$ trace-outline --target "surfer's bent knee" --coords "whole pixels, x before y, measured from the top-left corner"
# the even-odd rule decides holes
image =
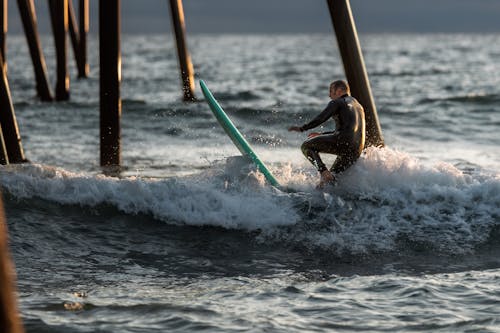
[[[327,170],[327,168],[321,159],[319,155],[319,150],[315,149],[313,144],[308,140],[302,144],[301,149],[304,155],[315,167],[320,173],[326,170]]]

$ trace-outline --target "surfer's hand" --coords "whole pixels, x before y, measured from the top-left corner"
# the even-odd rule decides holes
[[[292,126],[288,128],[288,131],[291,131],[302,132],[302,131],[301,127],[297,126]]]
[[[313,132],[309,133],[307,137],[310,139],[311,138],[315,137],[319,135],[321,135],[321,133],[316,132]]]

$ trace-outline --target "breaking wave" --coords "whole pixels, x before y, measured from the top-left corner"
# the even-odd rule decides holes
[[[33,164],[2,167],[0,172],[2,187],[9,196],[19,200],[38,198],[64,205],[96,206],[109,205],[127,214],[145,214],[168,223],[196,226],[210,226],[247,231],[258,231],[258,241],[283,243],[313,251],[320,249],[337,254],[386,252],[409,247],[449,253],[473,251],[476,246],[488,241],[492,230],[500,224],[500,174],[465,174],[454,166],[444,163],[429,167],[410,155],[386,148],[378,149],[373,148],[367,150],[355,166],[339,178],[337,185],[323,193],[315,189],[316,175],[309,169],[295,168],[291,165],[274,165],[272,169],[281,183],[288,187],[288,191],[281,191],[265,185],[263,175],[248,168],[242,170],[229,161],[195,176],[155,179],[131,177],[123,179],[82,173],[75,173],[52,167]]]

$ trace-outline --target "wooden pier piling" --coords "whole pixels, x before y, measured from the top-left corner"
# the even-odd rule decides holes
[[[14,163],[21,163],[25,162],[25,159],[20,136],[16,119],[8,82],[2,57],[0,55],[0,71],[1,69],[0,78],[0,125],[5,148],[2,147],[2,150],[5,149],[7,157],[2,159],[6,164],[7,162]]]
[[[3,201],[0,195],[0,327],[4,333],[23,333],[24,331],[18,310],[15,289],[15,272],[13,263],[10,254],[8,243],[8,238],[7,225],[3,205]]]
[[[68,0],[68,25],[70,36],[71,43],[77,68],[78,69],[80,68],[79,63],[79,57],[78,59],[80,43],[79,41],[80,37],[79,36],[79,32],[77,24],[72,0]]]
[[[17,0],[20,14],[28,44],[35,72],[36,86],[37,94],[42,101],[52,101],[53,99],[47,77],[47,72],[45,60],[42,51],[38,34],[36,14],[35,8],[33,0]]]
[[[178,58],[180,68],[182,87],[185,101],[194,101],[195,99],[194,91],[195,87],[193,66],[191,60],[187,47],[186,38],[184,14],[182,0],[169,0],[171,12],[171,18],[176,41]]]
[[[6,41],[8,26],[8,0],[0,0],[0,54],[2,57],[5,70],[6,70],[7,66],[6,55]]]
[[[100,69],[100,163],[102,167],[117,166],[121,165],[121,138],[120,129],[121,107],[120,91],[121,71],[120,28],[120,0],[107,0],[105,1],[99,1],[99,35]]]
[[[77,22],[72,0],[68,0],[68,22],[71,41],[78,73],[78,78],[86,78],[88,75],[88,67],[86,55],[86,39],[88,32],[88,0],[80,0],[79,5],[79,25]]]
[[[2,130],[0,125],[0,165],[8,165],[9,163],[7,150],[6,148]]]
[[[366,146],[383,146],[384,142],[375,104],[373,98],[357,33],[351,9],[349,0],[327,0],[328,5],[340,52],[344,66],[346,77],[349,83],[351,89],[352,95],[358,99],[365,109],[366,127]]]
[[[0,97],[0,110],[7,109],[10,107],[9,99],[5,97],[9,95],[1,92],[8,91],[7,87],[4,87],[8,82],[6,77],[3,77],[3,73],[5,73],[5,66],[3,62],[1,52],[0,55],[0,65],[3,67],[2,72],[2,79],[0,82]],[[9,164],[8,155],[7,148],[6,150],[5,142],[2,129],[1,128],[1,120],[0,123],[0,164],[5,165]]]
[[[89,4],[88,0],[79,0],[79,52],[78,56],[79,60],[78,62],[79,66],[78,71],[78,78],[84,78],[88,77],[89,71],[89,67],[87,59],[87,37],[89,30]]]
[[[1,65],[3,68],[3,73],[6,73],[7,69],[6,57],[6,41],[8,24],[7,22],[8,16],[8,12],[7,8],[8,0],[0,0],[0,57]],[[3,165],[9,164],[7,149],[6,148],[3,133],[0,125],[0,164]],[[4,109],[8,107],[8,101],[4,101],[3,98],[0,102],[0,108]],[[3,80],[2,77],[2,85],[6,83],[8,79]]]
[[[55,95],[57,101],[69,100],[69,77],[67,67],[67,47],[68,19],[68,0],[49,0],[50,12],[52,27],[54,38],[56,51],[57,69],[56,93]]]

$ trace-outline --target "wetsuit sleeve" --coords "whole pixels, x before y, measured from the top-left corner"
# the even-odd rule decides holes
[[[331,117],[335,114],[334,113],[338,110],[338,103],[335,101],[331,101],[327,106],[318,116],[308,123],[300,127],[301,131],[305,131],[316,127],[320,125],[326,121]]]

